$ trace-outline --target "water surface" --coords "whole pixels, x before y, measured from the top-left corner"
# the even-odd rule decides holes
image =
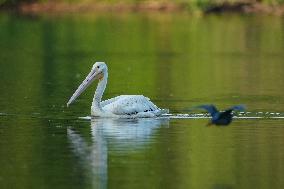
[[[279,188],[283,188],[284,132],[283,121],[284,103],[284,20],[278,17],[225,15],[198,17],[180,14],[171,15],[167,14],[109,14],[105,15],[71,15],[27,17],[3,14],[0,15],[0,147],[0,188]],[[104,99],[123,94],[144,94],[160,107],[169,108],[173,115],[189,113],[185,109],[201,104],[213,103],[222,109],[234,104],[246,104],[248,113],[241,115],[228,127],[206,127],[207,117],[200,119],[179,119],[180,117],[161,119],[126,120],[98,119],[88,120],[79,118],[89,115],[92,96],[95,89],[95,83],[67,110],[66,103],[77,87],[84,78],[95,61],[106,61],[109,67],[109,80]],[[260,117],[250,119],[244,117]]]

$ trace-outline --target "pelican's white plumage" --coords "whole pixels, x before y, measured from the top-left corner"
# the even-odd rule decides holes
[[[95,79],[99,80],[98,84],[93,100],[91,108],[91,116],[108,117],[126,117],[124,118],[133,117],[152,117],[159,116],[163,114],[168,113],[168,110],[159,108],[154,104],[150,100],[150,99],[141,95],[122,95],[103,101],[101,101],[103,94],[107,84],[108,72],[107,65],[103,62],[96,62],[93,66],[91,71],[86,78],[71,97],[67,104],[68,107]]]

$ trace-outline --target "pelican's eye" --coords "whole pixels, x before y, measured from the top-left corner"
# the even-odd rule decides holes
[[[101,66],[97,66],[98,70],[100,67]]]

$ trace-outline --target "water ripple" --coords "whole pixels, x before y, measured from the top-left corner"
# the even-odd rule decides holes
[[[284,119],[284,113],[276,112],[239,112],[232,118],[239,119]],[[207,119],[211,117],[209,113],[193,113],[189,114],[164,114],[163,116],[155,118],[156,119],[162,118],[179,119]],[[79,117],[79,119],[91,120],[93,118],[90,116],[87,116],[83,117]],[[146,118],[145,118],[143,119],[148,119]]]

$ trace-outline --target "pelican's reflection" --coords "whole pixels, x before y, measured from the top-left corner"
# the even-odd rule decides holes
[[[108,172],[107,174],[108,162],[108,154],[109,148],[115,149],[116,152],[120,153],[124,153],[128,151],[139,150],[139,148],[142,148],[153,139],[155,131],[162,126],[168,126],[168,121],[167,117],[162,119],[91,119],[91,130],[92,140],[91,144],[87,143],[86,139],[82,136],[74,129],[68,128],[67,131],[68,139],[70,140],[71,146],[75,154],[80,160],[86,172],[86,175],[89,175],[92,182],[94,188],[107,188],[107,180]]]

